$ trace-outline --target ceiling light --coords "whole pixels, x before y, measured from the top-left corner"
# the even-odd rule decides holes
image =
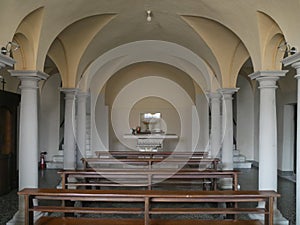
[[[152,18],[152,15],[151,10],[148,10],[146,11],[147,15],[147,21],[150,22],[151,22]]]

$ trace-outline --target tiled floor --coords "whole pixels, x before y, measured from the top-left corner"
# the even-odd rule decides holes
[[[289,179],[278,177],[278,192],[282,195],[278,200],[278,209],[281,211],[282,215],[290,221],[290,225],[295,225],[295,198],[296,200],[295,191],[296,183]],[[18,209],[18,203],[17,190],[12,190],[11,192],[5,195],[0,196],[0,225],[4,225],[8,221],[9,221]],[[258,171],[255,167],[251,169],[245,169],[241,170],[241,174],[239,176],[239,182],[242,190],[256,190],[258,185],[257,179]],[[55,187],[59,182],[59,177],[56,170],[45,170],[40,172],[39,183],[40,187]]]
[[[295,181],[293,177],[278,177],[278,190],[277,190],[281,195],[280,199],[278,197],[277,207],[284,217],[288,220],[290,225],[295,225],[296,211],[295,212],[296,204],[296,185]],[[242,170],[242,172],[239,177],[239,184],[241,185],[241,189],[244,190],[257,190],[258,186],[258,170],[255,166],[254,168],[245,170]]]

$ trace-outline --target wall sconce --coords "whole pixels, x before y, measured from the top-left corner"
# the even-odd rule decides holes
[[[147,15],[147,21],[150,22],[151,22],[152,18],[152,14],[151,10],[148,10],[146,11]]]
[[[289,43],[285,42],[281,44],[278,46],[278,49],[285,52],[289,55],[294,55],[298,51],[296,47],[291,47],[291,45]]]
[[[8,42],[6,46],[1,48],[1,54],[5,55],[9,55],[8,54],[10,55],[13,51],[15,51],[21,47],[15,42],[9,41],[11,42]]]

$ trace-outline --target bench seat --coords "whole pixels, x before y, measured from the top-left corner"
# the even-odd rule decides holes
[[[134,207],[128,208],[116,208],[118,207],[110,208],[103,208],[99,207],[95,208],[89,207],[76,207],[58,206],[34,206],[32,210],[32,211],[36,211],[53,213],[57,212],[72,213],[80,213],[84,212],[88,214],[100,214],[98,213],[107,214],[117,213],[120,214],[140,214],[144,212],[144,209],[140,208],[132,208]]]
[[[250,214],[254,213],[267,214],[268,212],[261,208],[240,208],[236,209],[224,208],[200,208],[202,209],[189,207],[187,208],[174,207],[172,208],[153,208],[148,212],[153,215],[180,214],[185,214],[183,215],[191,214],[223,214],[221,213],[228,214]],[[30,211],[36,211],[53,213],[58,212],[71,213],[75,213],[96,214],[111,214],[115,213],[120,214],[129,214],[131,215],[136,214],[140,214],[144,213],[144,208],[137,208],[133,207],[129,208],[120,208],[116,207],[104,208],[99,207],[95,208],[89,207],[83,207],[51,206],[34,206]]]
[[[129,186],[136,186],[147,187],[152,190],[152,186],[173,185],[171,186],[188,185],[200,185],[204,190],[210,189],[217,190],[217,184],[219,179],[226,178],[232,179],[232,190],[238,190],[238,177],[239,171],[235,170],[220,171],[212,170],[182,169],[178,171],[174,171],[173,169],[102,169],[100,170],[62,170],[58,172],[61,176],[62,180],[62,189],[71,188],[90,187]]]
[[[34,224],[37,225],[80,225],[84,224],[93,225],[144,225],[143,219],[116,219],[83,218],[61,217],[42,217]],[[192,225],[262,225],[261,221],[255,220],[179,220],[157,219],[153,219],[150,221],[150,225],[181,225],[185,224]]]
[[[261,225],[260,222],[241,216],[244,214],[259,214],[263,216],[265,225],[273,225],[273,205],[275,198],[281,196],[274,191],[235,191],[231,190],[221,191],[202,191],[174,190],[93,190],[47,189],[27,188],[18,192],[18,194],[24,196],[25,210],[25,225],[84,224],[95,225],[99,224],[104,225],[116,224],[120,225],[124,224],[141,225],[180,225],[185,224],[194,225],[229,225],[233,224],[240,225]],[[186,217],[185,215],[202,215],[209,214],[221,215],[216,218],[214,217],[210,219],[201,217],[196,220],[194,216],[190,216]],[[46,217],[43,216],[34,222],[34,212],[50,212]],[[256,207],[247,204],[248,208],[244,203],[258,203],[260,202],[266,203],[264,207]],[[135,219],[119,219],[119,213],[123,216],[136,215]],[[105,214],[103,216],[110,219],[98,218],[89,218],[99,216],[94,214]],[[221,203],[222,207],[216,207],[206,203]],[[72,218],[69,216],[79,216],[73,214],[78,214],[81,216]],[[51,213],[60,213],[60,215],[51,215]],[[51,205],[58,202],[58,205]],[[244,207],[239,207],[239,203]],[[111,214],[109,218],[106,214]],[[48,218],[48,216],[53,216],[53,218]]]

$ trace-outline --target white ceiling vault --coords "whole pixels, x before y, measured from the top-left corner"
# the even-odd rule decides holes
[[[17,62],[14,68],[59,72],[62,80],[62,87],[71,88],[77,87],[80,80],[89,77],[83,88],[87,88],[89,80],[92,76],[91,71],[101,70],[101,65],[105,66],[105,60],[109,60],[109,54],[119,52],[118,64],[113,72],[129,64],[148,60],[166,63],[179,69],[191,76],[196,83],[206,91],[218,88],[230,88],[235,87],[237,78],[242,69],[245,62],[253,66],[252,71],[280,69],[283,52],[278,49],[279,45],[286,41],[295,46],[299,45],[300,37],[298,30],[299,12],[299,1],[292,0],[287,3],[281,0],[265,1],[256,0],[252,1],[235,0],[231,1],[209,0],[115,0],[111,1],[103,0],[27,0],[25,4],[15,0],[1,2],[0,26],[2,30],[0,40],[0,44],[4,46],[10,40],[17,42],[21,48],[13,54]],[[147,10],[151,10],[151,22],[147,21]],[[56,71],[50,66],[57,67]],[[122,53],[121,49],[128,51]],[[9,26],[5,25],[9,20]]]

